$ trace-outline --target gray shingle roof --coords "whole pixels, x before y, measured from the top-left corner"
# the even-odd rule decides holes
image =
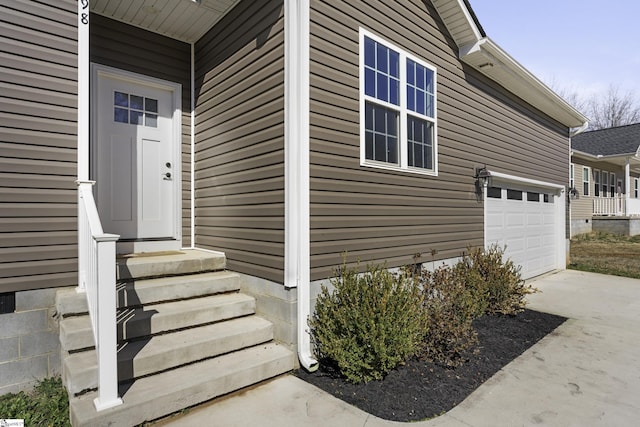
[[[640,123],[635,124],[605,129],[590,131],[579,134],[571,139],[571,145],[573,149],[590,154],[606,156],[614,155],[635,154],[640,146]]]

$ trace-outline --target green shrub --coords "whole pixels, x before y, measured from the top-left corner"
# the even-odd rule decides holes
[[[479,285],[467,286],[467,280],[480,280],[479,277],[473,277],[473,272],[462,269],[458,263],[455,267],[442,266],[433,271],[423,270],[419,278],[424,294],[424,307],[426,319],[426,332],[422,350],[422,356],[437,363],[447,366],[456,366],[464,362],[464,353],[477,344],[477,334],[472,325],[472,321],[481,314],[486,306],[485,300],[478,291]]]
[[[387,270],[384,265],[368,265],[366,272],[359,274],[357,268],[350,268],[344,263],[331,282],[335,290],[331,291],[323,285],[317,301],[315,311],[308,323],[319,360],[333,362],[347,379],[352,382],[365,382],[375,379],[381,379],[390,371],[407,360],[417,352],[424,333],[425,322],[423,317],[422,296],[417,283],[405,272],[395,274]]]
[[[510,260],[503,261],[504,249],[496,245],[484,250],[480,248],[470,249],[468,253],[463,256],[460,267],[469,278],[469,282],[479,286],[478,292],[486,297],[486,314],[507,314],[512,315],[522,311],[526,304],[525,296],[538,291],[530,285],[527,285],[521,277],[520,268]]]
[[[52,426],[61,427],[70,426],[69,416],[68,397],[67,393],[59,377],[41,380],[31,393],[20,392],[16,394],[12,393],[0,396],[0,417],[12,419],[23,419],[25,422],[25,426]]]

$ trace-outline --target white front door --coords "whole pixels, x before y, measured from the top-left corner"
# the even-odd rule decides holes
[[[93,124],[93,176],[96,181],[96,199],[100,216],[105,232],[119,234],[123,240],[178,240],[177,213],[179,174],[177,151],[179,135],[174,117],[179,114],[179,107],[176,103],[176,85],[160,83],[156,80],[95,65],[94,77]]]

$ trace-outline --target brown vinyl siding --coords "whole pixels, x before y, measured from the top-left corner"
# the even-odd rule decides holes
[[[90,16],[90,54],[92,62],[182,84],[182,166],[182,244],[186,247],[191,245],[190,238],[191,234],[190,227],[191,214],[190,210],[191,190],[190,182],[191,178],[191,72],[191,48],[189,44],[166,37],[95,14]]]
[[[77,283],[76,214],[76,127],[77,110],[76,81],[77,77],[76,20],[77,3],[73,1],[42,2],[31,1],[27,2],[3,2],[0,6],[0,293],[41,288],[73,285]]]
[[[341,252],[348,251],[350,261],[386,261],[390,267],[410,263],[415,254],[422,253],[421,262],[432,261],[431,250],[437,251],[434,260],[459,256],[470,245],[483,245],[483,206],[474,193],[474,167],[486,165],[490,170],[563,185],[568,184],[568,129],[529,106],[497,84],[458,61],[456,46],[430,3],[417,0],[354,2],[312,0],[311,6],[311,229],[312,279],[322,279],[332,275],[332,269],[341,262]],[[359,26],[437,68],[438,160],[439,173],[437,177],[360,167],[359,106]]]
[[[228,268],[233,270],[279,282],[283,281],[284,257],[284,24],[282,0],[259,2],[245,0],[241,2],[206,35],[196,45],[196,149],[195,159],[196,247],[226,252]]]

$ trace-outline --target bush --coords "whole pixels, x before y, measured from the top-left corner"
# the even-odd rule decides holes
[[[62,384],[60,377],[43,379],[36,386],[33,391],[29,393],[21,392],[14,394],[12,393],[0,396],[0,416],[3,418],[14,419],[23,419],[26,426],[58,426],[62,427],[71,425],[69,419],[68,395]]]
[[[365,382],[375,379],[381,379],[390,371],[416,353],[423,338],[425,324],[421,293],[417,283],[406,273],[394,274],[387,270],[384,265],[368,265],[365,273],[359,274],[357,268],[349,268],[344,261],[342,266],[331,283],[335,289],[331,292],[324,285],[317,300],[315,311],[309,322],[313,339],[319,359],[333,361],[342,375],[352,382]]]
[[[520,268],[510,260],[503,261],[504,249],[496,245],[484,250],[480,248],[470,249],[468,254],[464,255],[459,267],[468,278],[469,283],[473,286],[479,286],[477,292],[486,298],[486,314],[507,314],[512,315],[522,311],[526,304],[525,296],[538,291],[530,285],[527,285],[521,277]]]
[[[477,317],[482,314],[486,306],[485,300],[478,291],[479,285],[467,286],[467,280],[480,280],[480,277],[473,277],[473,271],[462,269],[458,263],[455,267],[442,266],[433,271],[423,270],[419,278],[424,294],[424,307],[426,319],[426,332],[422,350],[422,356],[437,363],[447,366],[456,366],[464,362],[463,354],[477,343],[477,334],[472,325],[472,321]]]

